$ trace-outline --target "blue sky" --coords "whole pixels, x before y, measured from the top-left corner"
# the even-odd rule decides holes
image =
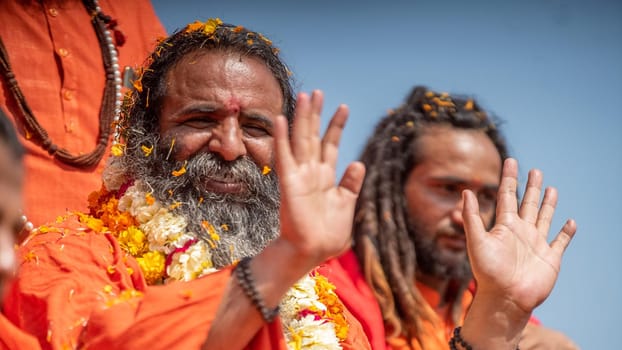
[[[615,332],[622,312],[622,271],[622,232],[618,218],[622,212],[622,111],[622,1],[588,0],[462,1],[327,1],[183,1],[154,0],[154,8],[169,32],[197,19],[215,17],[259,31],[273,40],[294,73],[298,90],[323,89],[326,96],[325,120],[340,102],[350,105],[351,114],[340,155],[340,170],[358,157],[375,124],[388,108],[396,107],[415,84],[424,84],[435,90],[471,95],[503,121],[502,129],[509,142],[511,154],[519,159],[523,184],[530,168],[537,167],[544,171],[545,185],[558,187],[560,199],[552,231],[557,232],[567,217],[576,218],[579,230],[565,256],[559,280],[551,296],[535,313],[547,325],[567,333],[584,349],[604,349],[616,344]]]

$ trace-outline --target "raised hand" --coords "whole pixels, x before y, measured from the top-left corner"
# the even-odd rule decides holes
[[[287,241],[300,252],[302,258],[309,258],[313,266],[341,252],[349,246],[352,221],[356,200],[362,184],[365,171],[362,163],[356,162],[349,165],[339,183],[336,185],[336,167],[339,141],[348,116],[348,108],[342,104],[334,114],[322,139],[320,139],[320,116],[324,98],[320,91],[314,91],[310,97],[303,93],[299,94],[292,132],[291,141],[288,137],[286,120],[282,116],[277,119],[275,134],[276,161],[281,193],[281,206],[280,210],[281,226],[281,239]]]
[[[553,188],[547,188],[541,204],[540,199],[542,183],[542,173],[537,170],[530,171],[524,196],[519,209],[516,198],[517,178],[517,162],[513,159],[507,159],[504,164],[501,183],[499,190],[496,214],[496,223],[488,233],[479,215],[477,200],[471,191],[465,191],[463,215],[470,259],[474,275],[478,284],[478,292],[492,299],[506,301],[528,315],[537,306],[545,300],[552,290],[559,272],[562,255],[576,231],[576,226],[574,220],[568,220],[552,242],[547,243],[547,237],[557,201],[557,191]]]

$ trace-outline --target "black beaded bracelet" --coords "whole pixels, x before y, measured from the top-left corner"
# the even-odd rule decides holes
[[[465,341],[461,336],[461,327],[459,326],[454,329],[452,338],[451,338],[449,342],[450,350],[458,350],[457,346],[455,345],[460,344],[464,349],[468,350],[472,350],[472,346]]]
[[[279,307],[272,309],[268,309],[256,288],[255,283],[250,270],[250,265],[251,257],[246,257],[242,258],[235,269],[235,273],[238,283],[260,313],[263,319],[268,323],[272,322],[279,312]]]
[[[459,326],[454,329],[452,338],[451,338],[449,342],[450,350],[458,350],[457,345],[458,344],[460,344],[463,349],[468,350],[473,350],[471,345],[464,340],[461,335],[461,327]],[[516,350],[520,350],[518,346],[517,345]]]

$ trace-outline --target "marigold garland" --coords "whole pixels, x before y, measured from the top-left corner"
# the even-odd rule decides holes
[[[149,193],[143,190],[143,184],[138,181],[126,183],[119,187],[117,191],[108,191],[105,186],[89,196],[89,214],[78,214],[81,222],[95,232],[108,233],[115,236],[121,248],[136,259],[148,284],[152,285],[164,283],[175,280],[182,281],[189,281],[216,271],[211,262],[211,250],[220,242],[220,234],[230,229],[226,224],[216,226],[206,220],[201,223],[202,228],[208,233],[209,240],[196,239],[196,235],[187,231],[187,224],[184,218],[174,215],[169,208],[164,207]],[[280,315],[288,348],[296,350],[311,349],[342,349],[340,343],[347,339],[348,325],[344,315],[344,307],[334,291],[335,287],[323,276],[316,273],[311,273],[300,280],[287,292],[282,301]],[[108,302],[112,304],[137,297],[137,293],[128,293]],[[104,175],[112,185],[120,182],[113,177]],[[116,269],[112,266],[108,273],[115,273]]]

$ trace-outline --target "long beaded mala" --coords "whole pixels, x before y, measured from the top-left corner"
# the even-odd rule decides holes
[[[82,0],[91,17],[91,21],[94,28],[101,48],[106,80],[99,119],[99,134],[96,147],[93,151],[83,155],[73,155],[67,150],[56,145],[50,138],[47,132],[39,123],[28,105],[22,92],[18,85],[10,65],[7,52],[2,41],[0,39],[0,66],[1,72],[7,83],[20,112],[27,131],[33,135],[36,142],[51,155],[60,162],[81,169],[91,168],[97,165],[102,158],[106,150],[112,126],[118,122],[121,109],[122,98],[121,87],[122,83],[118,60],[118,55],[111,31],[116,25],[116,21],[112,20],[110,16],[103,14],[97,0]],[[115,31],[117,43],[121,46],[123,37],[119,32]]]

